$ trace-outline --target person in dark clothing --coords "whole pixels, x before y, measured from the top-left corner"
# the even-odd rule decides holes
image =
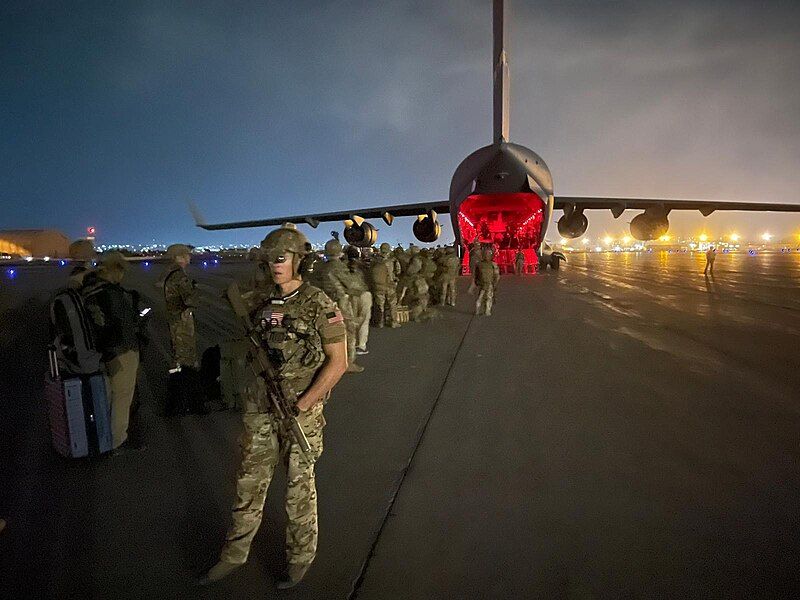
[[[123,446],[128,438],[128,429],[131,405],[133,400],[139,363],[139,347],[142,336],[137,293],[124,289],[120,284],[129,265],[121,253],[113,252],[103,259],[97,270],[87,273],[83,280],[81,291],[88,312],[91,318],[96,344],[102,355],[109,382],[109,401],[111,408],[112,435],[113,447],[117,453],[128,446]]]

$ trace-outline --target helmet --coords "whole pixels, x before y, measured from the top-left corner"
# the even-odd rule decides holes
[[[191,255],[191,249],[189,246],[182,244],[171,244],[166,250],[165,256],[172,259],[182,256],[187,255]]]
[[[288,253],[304,256],[310,252],[310,245],[305,235],[297,229],[295,225],[291,223],[285,223],[281,227],[270,232],[262,241],[260,246],[262,254],[266,256],[267,260],[271,257],[277,256]]]
[[[284,223],[281,227],[270,232],[262,241],[260,246],[261,250],[261,259],[267,262],[271,262],[278,257],[290,253],[294,255],[293,262],[293,266],[295,274],[300,274],[301,270],[300,266],[302,261],[310,252],[311,246],[306,237],[293,223]]]
[[[347,258],[350,260],[357,260],[360,258],[360,254],[358,248],[354,246],[348,246],[346,252]]]
[[[335,239],[331,239],[325,244],[324,249],[324,255],[330,257],[337,256],[341,255],[342,251],[342,247],[340,242]]]
[[[76,260],[93,260],[96,256],[96,252],[93,243],[87,239],[79,239],[70,244],[68,252],[71,259]]]
[[[417,255],[420,251],[420,247],[417,246],[413,244],[412,243],[409,247],[408,251],[413,257],[413,255]]]
[[[392,249],[389,243],[385,242],[381,244],[379,248],[380,254],[384,256],[388,256],[392,251]]]

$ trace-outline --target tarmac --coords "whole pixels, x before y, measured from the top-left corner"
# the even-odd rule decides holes
[[[559,272],[502,277],[493,316],[477,317],[463,277],[457,307],[440,309],[437,318],[396,329],[372,329],[363,374],[345,375],[326,408],[325,450],[317,466],[321,534],[317,560],[299,587],[278,593],[273,584],[283,565],[284,479],[278,468],[248,564],[212,588],[195,588],[192,577],[214,562],[227,527],[238,460],[239,416],[230,412],[162,418],[169,344],[160,292],[153,285],[163,266],[134,264],[126,284],[139,290],[153,308],[152,340],[143,355],[136,423],[147,450],[114,458],[66,460],[51,450],[42,390],[47,361],[47,298],[66,280],[67,266],[19,266],[13,280],[0,268],[0,517],[8,522],[0,537],[0,599],[354,598],[789,598],[800,591],[800,368],[800,254],[719,254],[714,277],[703,278],[703,255],[654,253],[571,255]],[[251,264],[191,265],[204,299],[197,315],[201,349],[236,335],[235,321],[220,296],[231,277],[246,278]]]

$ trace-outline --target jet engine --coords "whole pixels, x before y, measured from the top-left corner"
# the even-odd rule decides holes
[[[639,241],[646,241],[659,238],[667,233],[669,229],[669,223],[666,215],[651,215],[645,213],[635,216],[630,223],[630,231],[632,236]]]
[[[429,243],[436,241],[441,234],[441,225],[438,221],[436,213],[432,211],[426,215],[420,215],[413,225],[413,232],[415,236],[420,242]]]
[[[583,214],[582,210],[575,210],[568,214],[565,210],[565,214],[558,220],[557,225],[558,232],[563,238],[572,239],[578,238],[584,234],[588,227],[588,218]]]
[[[368,222],[358,219],[353,220],[349,220],[345,222],[344,237],[347,243],[353,246],[363,248],[372,246],[378,240],[378,230]]]

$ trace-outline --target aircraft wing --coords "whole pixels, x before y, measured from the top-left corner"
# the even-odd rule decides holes
[[[554,209],[563,209],[567,206],[573,206],[578,209],[610,209],[617,216],[627,209],[634,209],[645,210],[652,207],[662,207],[667,210],[699,210],[705,217],[718,210],[784,212],[800,212],[800,204],[745,202],[705,200],[685,200],[641,198],[620,198],[565,196],[555,196],[554,203]]]
[[[370,219],[381,218],[390,226],[394,217],[423,215],[433,211],[437,213],[449,213],[449,203],[445,200],[428,202],[342,211],[323,213],[316,213],[264,219],[246,221],[210,224],[205,222],[196,207],[190,206],[197,226],[207,230],[220,230],[281,225],[287,222],[298,224],[306,223],[315,229],[322,222],[353,220],[355,216],[364,219]]]

